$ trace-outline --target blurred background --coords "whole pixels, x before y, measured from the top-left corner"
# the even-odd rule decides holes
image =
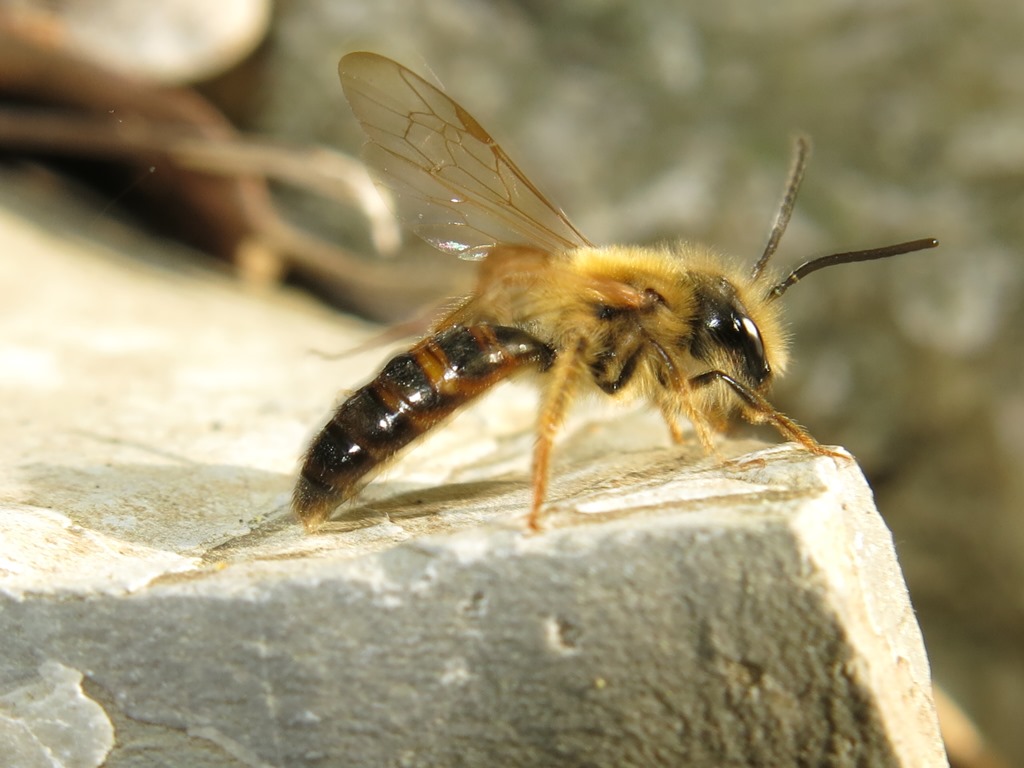
[[[105,216],[126,216],[219,258],[251,284],[291,281],[343,309],[381,320],[398,319],[469,284],[473,270],[414,241],[398,245],[393,225],[345,157],[316,147],[357,155],[362,136],[342,97],[335,69],[341,54],[362,49],[381,52],[438,81],[484,125],[532,178],[595,243],[701,240],[746,263],[758,257],[776,208],[796,131],[811,135],[815,149],[792,223],[775,260],[779,270],[816,255],[932,236],[942,241],[938,250],[821,272],[785,295],[795,360],[773,400],[825,443],[845,445],[860,460],[893,533],[937,679],[1011,765],[1024,765],[1024,315],[1024,5],[1015,0],[847,2],[725,0],[715,3],[507,0],[382,0],[264,0],[65,3],[0,0],[0,184],[9,188],[53,187],[55,170]]]

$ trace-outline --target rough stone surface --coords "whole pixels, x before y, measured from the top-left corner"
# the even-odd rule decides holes
[[[774,261],[780,270],[817,255],[930,235],[942,241],[936,251],[817,273],[784,297],[797,357],[775,392],[775,401],[823,439],[841,442],[858,457],[894,536],[937,679],[1014,766],[1024,766],[1024,259],[1024,5],[1018,0],[860,2],[732,0],[708,3],[649,0],[642,2],[451,0],[367,3],[310,0],[279,4],[261,80],[246,91],[261,96],[260,131],[320,141],[354,152],[363,136],[341,96],[332,63],[349,50],[377,50],[438,78],[590,239],[600,243],[698,240],[748,265],[760,252],[781,186],[794,131],[808,132],[815,147],[793,218]],[[331,207],[318,220],[337,222],[339,213]]]
[[[174,260],[112,223],[75,220],[75,211],[50,211],[72,231],[89,231],[93,242],[78,243],[0,210],[0,285],[7,305],[0,319],[0,388],[0,746],[14,765],[119,766],[821,765],[945,766],[931,701],[928,665],[891,542],[857,466],[784,447],[724,441],[719,459],[665,445],[664,429],[651,414],[582,409],[560,446],[545,533],[523,534],[533,397],[528,387],[506,387],[413,451],[340,520],[307,537],[285,511],[296,455],[339,388],[357,384],[380,363],[380,352],[327,362],[309,349],[337,351],[353,344],[352,327],[293,297],[251,295]],[[151,254],[148,262],[127,260],[123,250]]]

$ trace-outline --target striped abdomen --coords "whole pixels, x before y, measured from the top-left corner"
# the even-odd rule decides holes
[[[293,510],[309,530],[321,524],[339,504],[351,497],[360,489],[367,475],[458,409],[497,383],[523,368],[546,369],[555,355],[550,348],[522,330],[502,326],[478,325],[469,327],[455,326],[424,339],[407,352],[390,360],[377,377],[341,404],[307,449],[292,500]]]

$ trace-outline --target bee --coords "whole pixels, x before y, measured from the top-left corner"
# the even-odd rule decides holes
[[[784,373],[789,359],[777,301],[792,285],[823,267],[888,257],[937,246],[933,238],[813,258],[778,280],[766,269],[790,218],[811,145],[799,136],[781,204],[762,255],[749,271],[731,265],[710,249],[693,243],[671,247],[595,246],[549,201],[470,114],[446,94],[394,60],[361,51],[343,56],[338,69],[345,96],[368,138],[363,158],[380,183],[392,193],[397,217],[439,250],[479,262],[475,291],[452,306],[411,349],[387,362],[377,377],[345,399],[306,450],[292,502],[295,513],[308,530],[314,530],[398,452],[496,384],[520,373],[537,372],[542,391],[532,463],[532,501],[526,527],[537,531],[548,484],[551,446],[571,402],[587,390],[622,400],[644,399],[659,409],[675,442],[683,441],[682,419],[690,420],[703,447],[713,452],[713,436],[735,412],[752,424],[766,423],[813,453],[839,456],[770,404],[765,395],[775,377]]]

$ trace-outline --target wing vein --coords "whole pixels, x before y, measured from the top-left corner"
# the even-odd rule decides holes
[[[562,212],[548,200],[469,113],[440,90],[397,63],[374,53],[352,53],[341,59],[339,73],[347,97],[369,140],[364,150],[364,160],[380,184],[392,192],[397,216],[426,240],[442,250],[476,258],[498,244],[527,245],[555,253],[591,245]]]

